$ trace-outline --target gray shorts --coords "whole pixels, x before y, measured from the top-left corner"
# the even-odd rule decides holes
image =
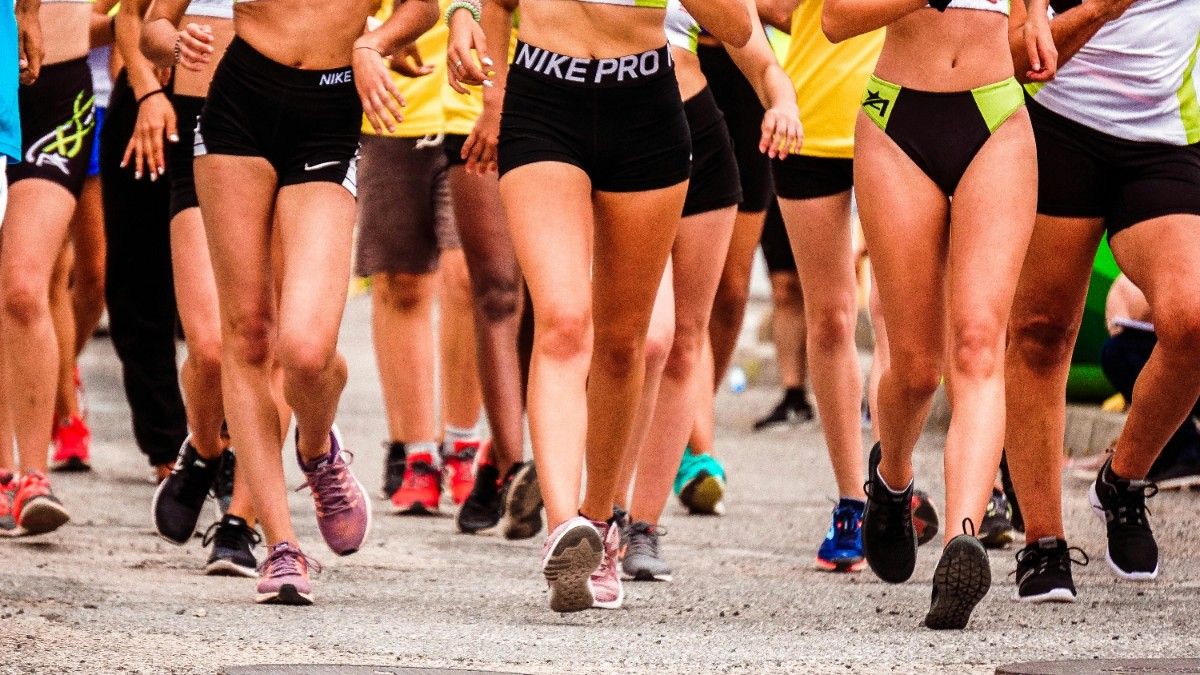
[[[448,165],[439,138],[399,138],[363,135],[358,170],[357,222],[358,226],[355,272],[359,277],[387,273],[425,274],[437,269],[441,250],[460,248],[448,183]]]

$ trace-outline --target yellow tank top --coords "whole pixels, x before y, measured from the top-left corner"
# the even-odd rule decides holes
[[[884,39],[884,29],[856,37],[835,45],[824,36],[821,29],[822,0],[803,0],[793,16],[790,45],[782,66],[794,83],[805,136],[800,155],[835,158],[852,158],[854,150],[854,126],[863,90],[878,58]]]

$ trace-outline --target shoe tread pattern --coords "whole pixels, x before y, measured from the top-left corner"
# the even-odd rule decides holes
[[[948,545],[935,571],[933,583],[935,591],[933,601],[925,620],[925,625],[934,630],[951,629],[957,630],[965,628],[975,607],[987,593],[991,584],[991,571],[986,551],[978,540],[968,535],[959,535]]]
[[[557,543],[542,571],[550,587],[550,609],[562,613],[582,611],[594,607],[594,595],[589,582],[591,574],[599,567],[603,553],[603,544],[598,533],[594,529],[580,527],[567,532]]]

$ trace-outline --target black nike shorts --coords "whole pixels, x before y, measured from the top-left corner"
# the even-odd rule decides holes
[[[742,201],[742,195],[737,166],[731,141],[720,110],[717,106],[710,89],[706,88],[683,104],[690,129],[693,151],[691,176],[683,209],[684,217],[737,205]]]
[[[240,38],[235,38],[217,68],[195,133],[194,156],[199,157],[207,154],[264,157],[276,171],[279,187],[314,182],[330,182],[339,184],[356,195],[356,172],[362,113],[350,66],[331,70],[301,70],[282,65],[261,54]]]
[[[167,146],[167,177],[170,182],[170,215],[172,219],[182,211],[199,206],[196,192],[193,167],[195,130],[205,101],[203,97],[173,94],[171,100],[176,112],[179,142]]]
[[[734,62],[724,47],[700,45],[697,50],[701,68],[710,86],[717,105],[723,113],[733,146],[743,198],[739,205],[739,212],[754,213],[766,211],[775,194],[769,157],[759,151],[762,123],[765,112],[754,89]]]

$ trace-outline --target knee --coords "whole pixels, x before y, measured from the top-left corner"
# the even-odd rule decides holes
[[[854,341],[857,318],[857,311],[853,296],[850,295],[840,301],[815,304],[811,303],[806,314],[806,324],[810,342],[817,351],[835,351]]]
[[[707,334],[707,327],[700,322],[684,322],[676,327],[674,338],[665,370],[665,375],[676,380],[689,379],[694,372]]]
[[[1004,348],[1004,336],[1003,327],[1000,322],[982,319],[967,321],[953,328],[952,337],[952,365],[956,377],[983,379],[995,376],[1002,368]]]
[[[937,355],[914,352],[893,353],[888,374],[901,396],[910,401],[925,401],[932,397],[941,383],[941,360]]]
[[[1046,373],[1069,363],[1078,331],[1077,323],[1057,315],[1045,314],[1036,314],[1031,316],[1014,319],[1011,323],[1009,348],[1024,366],[1038,372]]]
[[[395,312],[410,313],[427,304],[432,300],[429,285],[425,283],[425,275],[419,275],[403,273],[390,273],[383,276],[383,282],[378,284],[376,300],[387,308]]]
[[[673,343],[676,338],[674,327],[672,323],[664,322],[663,326],[652,325],[646,339],[645,346],[645,357],[647,372],[657,371],[662,372],[669,362],[669,358],[673,351]]]
[[[1192,361],[1200,350],[1200,307],[1190,306],[1180,306],[1166,311],[1158,311],[1154,312],[1155,326],[1159,348],[1181,356],[1187,355]]]
[[[475,291],[475,301],[478,309],[482,315],[488,322],[497,323],[504,321],[516,315],[520,299],[520,285],[513,279],[486,279]]]
[[[336,352],[336,344],[326,344],[308,334],[282,334],[279,340],[278,357],[285,374],[305,379],[311,379],[319,377],[326,372],[333,360]]]
[[[219,337],[211,336],[198,339],[193,338],[189,340],[188,359],[199,374],[206,380],[219,378],[221,370],[221,342]]]
[[[22,280],[6,280],[3,296],[5,317],[15,324],[22,327],[32,325],[38,318],[49,315],[49,297],[48,290],[35,288],[34,285]]]
[[[639,365],[638,359],[644,357],[645,334],[630,330],[623,330],[617,326],[601,330],[597,330],[593,350],[592,364],[594,368],[615,379],[626,378],[633,374]]]
[[[778,273],[772,276],[772,295],[773,303],[776,308],[786,308],[803,311],[803,297],[798,276],[793,274]]]
[[[582,303],[577,307],[565,307],[538,308],[535,313],[535,348],[540,354],[553,360],[562,361],[588,358],[591,352],[592,332],[592,319],[590,307],[587,303]]]
[[[271,322],[265,317],[257,316],[234,317],[228,328],[228,342],[227,347],[238,362],[254,366],[264,366],[270,362],[272,355],[272,347],[271,343],[272,327]]]

